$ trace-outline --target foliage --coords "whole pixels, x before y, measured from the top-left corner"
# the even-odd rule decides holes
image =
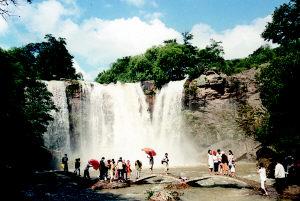
[[[48,122],[51,118],[49,111],[55,108],[51,99],[51,95],[47,90],[45,84],[33,78],[26,77],[25,68],[20,61],[15,60],[14,55],[11,55],[11,51],[5,51],[0,48],[0,79],[1,93],[0,114],[1,130],[8,131],[7,135],[3,133],[0,145],[2,154],[1,159],[0,169],[5,171],[5,168],[23,168],[24,171],[33,168],[41,168],[48,164],[43,163],[43,161],[46,157],[40,160],[36,160],[35,156],[39,156],[44,152],[42,136],[46,129]],[[29,157],[20,157],[20,153],[25,156],[31,156]],[[26,163],[26,167],[22,167],[25,163]]]
[[[299,105],[297,102],[297,94],[299,82],[300,51],[299,30],[300,26],[299,21],[300,17],[299,6],[299,0],[291,0],[289,4],[284,4],[275,10],[273,15],[272,22],[268,23],[266,29],[262,35],[266,40],[271,40],[280,44],[282,44],[274,50],[275,54],[269,65],[261,69],[261,73],[259,77],[260,87],[260,93],[263,105],[267,108],[269,115],[264,121],[264,125],[257,134],[259,139],[266,145],[271,145],[281,152],[297,154],[299,150],[300,138],[298,131],[299,122],[297,117],[299,109]]]
[[[262,37],[266,40],[271,41],[274,43],[278,43],[283,45],[292,41],[296,41],[299,40],[300,34],[299,26],[300,22],[300,0],[291,0],[287,5],[286,3],[277,8],[276,8],[272,16],[272,21],[267,24],[266,28],[262,34]]]
[[[160,87],[169,81],[180,80],[184,79],[187,75],[190,79],[200,76],[205,69],[216,67],[221,70],[223,70],[222,65],[225,64],[223,57],[223,49],[220,44],[220,42],[211,41],[211,45],[200,51],[197,47],[191,45],[190,41],[193,37],[193,35],[187,32],[183,34],[184,40],[184,44],[180,44],[174,39],[164,41],[164,44],[159,46],[155,46],[149,49],[143,54],[135,56],[122,58],[113,63],[110,69],[104,71],[98,74],[96,81],[103,84],[106,83],[116,83],[117,81],[126,82],[134,82],[148,80],[154,80],[157,86]]]
[[[0,80],[1,92],[0,115],[1,129],[9,133],[2,133],[0,145],[2,154],[0,162],[0,169],[5,172],[9,170],[14,171],[21,168],[23,171],[37,169],[46,168],[48,165],[50,154],[44,147],[42,134],[46,131],[48,123],[52,118],[49,112],[55,109],[54,103],[51,98],[52,94],[48,90],[43,80],[67,78],[74,79],[78,78],[72,63],[72,57],[67,50],[65,46],[66,44],[65,40],[61,38],[57,39],[50,35],[45,36],[46,41],[39,43],[32,43],[20,48],[13,48],[9,50],[2,50],[0,47]]]

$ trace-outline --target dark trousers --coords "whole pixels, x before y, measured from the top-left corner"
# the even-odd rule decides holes
[[[276,191],[280,194],[282,194],[285,187],[285,178],[275,178],[275,183],[276,181],[275,185]]]
[[[90,179],[89,170],[84,170],[84,178]]]
[[[66,163],[64,163],[64,171],[68,172],[68,164]]]

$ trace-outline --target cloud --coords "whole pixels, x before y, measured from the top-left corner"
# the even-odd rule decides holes
[[[161,44],[164,40],[172,38],[180,38],[180,33],[179,33],[173,29],[166,27],[160,20],[156,19],[149,22],[145,22],[136,17],[126,19],[122,18],[113,20],[104,20],[97,18],[92,18],[85,21],[81,24],[77,24],[71,21],[65,21],[62,26],[63,28],[58,34],[66,38],[68,42],[71,51],[84,57],[90,65],[98,65],[102,64],[108,66],[113,61],[120,57],[131,55],[140,54],[152,46]]]
[[[144,5],[145,4],[145,0],[120,0],[124,2],[125,2],[130,5],[137,6],[135,7],[140,7]]]
[[[0,35],[4,34],[6,31],[8,27],[8,25],[6,21],[3,17],[0,16]]]
[[[238,25],[231,29],[227,29],[218,33],[210,26],[206,24],[197,24],[193,26],[191,32],[194,36],[193,43],[199,47],[202,48],[209,44],[210,39],[213,39],[217,41],[221,41],[224,48],[225,55],[223,56],[227,59],[240,58],[245,57],[252,53],[255,50],[262,45],[266,43],[261,36],[261,34],[265,28],[267,22],[271,21],[271,15],[263,18],[258,18],[254,20],[249,24],[243,25]]]
[[[38,34],[42,36],[46,34],[54,32],[60,24],[62,20],[63,16],[71,15],[73,10],[69,9],[65,9],[63,5],[59,2],[54,0],[50,0],[48,1],[44,1],[40,3],[33,6],[28,5],[21,8],[18,13],[18,15],[22,16],[20,18],[20,22],[25,25],[30,32],[33,32]]]
[[[158,12],[153,12],[155,13],[144,13],[144,15],[145,19],[150,20],[159,19],[163,17],[164,15],[162,13]]]

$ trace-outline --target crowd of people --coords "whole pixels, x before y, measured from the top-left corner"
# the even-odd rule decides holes
[[[99,179],[102,180],[109,180],[110,182],[115,181],[125,181],[130,179],[132,171],[131,166],[130,160],[125,160],[121,157],[116,161],[112,159],[105,160],[105,157],[102,157],[97,168],[98,170],[99,168]],[[139,180],[143,166],[141,160],[136,160],[134,164],[134,165],[136,172],[135,178]],[[85,166],[83,173],[83,177],[87,179],[90,179],[90,167],[94,167],[91,161],[89,161]],[[164,165],[165,169],[165,173],[168,174],[169,168],[169,162],[168,153],[165,153],[164,157],[161,161],[162,165]],[[75,161],[75,168],[74,173],[79,176],[81,176],[80,171],[81,164],[80,159],[81,158],[76,158]],[[68,162],[69,160],[67,154],[65,154],[61,161],[63,166],[63,170],[67,172],[69,171],[68,166]],[[153,170],[154,162],[154,158],[152,155],[148,155],[150,169],[151,173]]]
[[[223,151],[222,151],[219,149],[216,150],[218,151],[212,150],[208,150],[208,165],[209,169],[208,169],[210,174],[225,175],[231,176],[234,177],[235,175],[235,169],[236,165],[234,156],[232,151],[230,150],[228,151],[228,155]]]

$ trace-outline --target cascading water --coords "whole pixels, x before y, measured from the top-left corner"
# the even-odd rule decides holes
[[[54,120],[49,122],[47,131],[44,135],[44,139],[45,145],[51,150],[55,152],[63,152],[65,153],[70,152],[70,146],[69,123],[69,114],[66,93],[66,87],[65,82],[59,81],[50,81],[45,83],[47,84],[47,88],[53,95],[52,99],[58,111],[51,111],[51,114]]]
[[[139,83],[135,83],[102,85],[97,83],[91,83],[81,82],[81,97],[68,97],[69,111],[64,110],[57,112],[58,114],[65,113],[65,115],[55,115],[54,118],[70,118],[70,133],[61,132],[54,134],[53,138],[68,138],[59,136],[71,136],[70,150],[72,151],[69,155],[74,158],[80,157],[82,162],[92,158],[99,159],[104,156],[108,159],[113,158],[117,159],[122,156],[124,159],[133,161],[139,159],[147,164],[146,154],[140,150],[145,147],[150,147],[156,150],[157,154],[155,158],[157,164],[157,160],[161,160],[165,152],[169,153],[171,165],[175,164],[180,165],[195,163],[196,155],[192,145],[184,135],[181,103],[184,81],[176,81],[164,86],[156,96],[153,113],[151,118],[148,110],[149,106],[146,101],[146,97]],[[58,124],[52,123],[48,129],[46,137],[56,130],[51,127],[56,127]],[[56,93],[54,93],[54,101],[58,98]],[[62,91],[66,90],[61,83]],[[53,93],[54,88],[48,88]],[[61,104],[58,100],[55,103]],[[51,148],[51,144],[46,145]],[[62,149],[64,152],[68,149]],[[60,121],[68,121],[66,120],[57,120]],[[67,99],[64,103],[67,104]]]

